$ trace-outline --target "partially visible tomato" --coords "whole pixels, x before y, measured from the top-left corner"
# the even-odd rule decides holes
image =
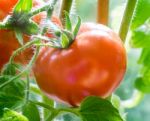
[[[117,88],[124,76],[126,68],[126,52],[124,47],[120,39],[117,34],[115,34],[112,30],[107,27],[103,25],[91,23],[85,23],[81,25],[78,35],[70,47],[66,49],[55,49],[47,47],[43,47],[40,52],[33,68],[34,73],[37,82],[40,88],[50,97],[54,99],[59,100],[72,105],[75,106],[79,105],[82,100],[87,96],[93,95],[102,97],[104,98],[108,96]]]
[[[14,50],[15,50],[21,46],[18,42],[18,40],[16,39],[14,31],[8,30],[0,30],[0,71],[3,66],[3,65],[7,63]],[[0,21],[4,19],[8,14],[11,14],[11,12],[14,6],[17,2],[19,0],[0,0]],[[18,55],[15,59],[17,62],[25,64],[26,63],[30,60],[33,54],[33,49],[31,48],[29,48],[22,53]],[[32,18],[34,19],[33,20],[39,24],[42,19],[45,18],[45,14],[43,13],[41,13]],[[42,0],[34,0],[34,4],[33,2],[34,8],[38,8],[39,6],[43,4],[41,1]],[[52,21],[57,24],[61,24],[60,20],[56,17],[52,17]],[[24,43],[28,42],[30,39],[30,37],[26,35],[24,35]]]
[[[6,15],[10,13],[12,11],[13,7],[17,2],[19,0],[0,0],[0,20],[2,20],[5,16],[6,18]]]

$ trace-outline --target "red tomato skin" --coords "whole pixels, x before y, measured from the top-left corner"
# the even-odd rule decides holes
[[[105,98],[111,94],[118,86],[123,78],[126,68],[126,52],[124,47],[120,39],[112,30],[105,26],[91,23],[85,23],[81,25],[78,35],[75,40],[72,44],[68,49],[56,49],[45,47],[42,48],[39,54],[33,69],[36,80],[39,86],[48,96],[53,98],[64,102],[69,104],[73,106],[78,106],[83,99],[88,96],[92,95],[99,96]]]

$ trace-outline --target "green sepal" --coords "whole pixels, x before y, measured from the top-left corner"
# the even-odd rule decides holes
[[[21,31],[17,29],[15,29],[15,35],[17,39],[21,46],[22,45],[24,44],[23,38],[23,35]]]
[[[27,13],[31,11],[32,7],[32,0],[19,0],[15,7],[14,8],[13,12],[16,13]]]
[[[66,10],[65,12],[65,29],[69,31],[72,31],[72,24],[70,19],[69,14]]]
[[[62,48],[67,48],[69,45],[69,39],[66,34],[62,33],[61,36],[61,42]]]
[[[80,28],[81,24],[81,19],[82,18],[78,17],[78,20],[73,32],[74,36],[75,37],[76,37]]]
[[[39,30],[39,28],[38,23],[37,25],[34,21],[30,20],[29,20],[27,24],[26,22],[26,27],[25,28],[21,28],[23,32],[24,33],[28,35],[38,34]]]

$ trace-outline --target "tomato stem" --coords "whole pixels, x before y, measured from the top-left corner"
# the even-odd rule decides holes
[[[107,25],[108,24],[109,12],[109,0],[98,0],[97,14],[97,22],[102,24]]]
[[[30,90],[30,83],[29,74],[27,74],[27,78],[26,91],[26,99],[25,104],[27,104],[29,100]]]
[[[119,32],[120,38],[121,38],[123,42],[125,42],[128,32],[132,18],[134,11],[137,1],[138,0],[128,0],[124,14],[120,28]]]
[[[72,6],[73,0],[63,0],[60,13],[60,18],[62,22],[63,25],[65,25],[65,15],[64,11],[67,11],[69,14]]]
[[[129,99],[121,102],[123,107],[126,108],[133,108],[137,106],[141,101],[144,97],[144,94],[141,92],[137,90],[134,90],[132,97]]]
[[[38,43],[40,40],[38,39],[34,40],[33,40],[27,43],[26,44],[15,51],[14,51],[12,56],[10,58],[9,63],[13,63],[15,57],[20,53],[26,49],[30,47],[34,44]]]
[[[59,0],[54,0],[49,4],[47,4],[43,6],[42,7],[32,11],[27,15],[30,17],[31,17],[40,13],[41,12],[50,10],[52,14],[53,9],[54,11],[54,6],[57,2]]]

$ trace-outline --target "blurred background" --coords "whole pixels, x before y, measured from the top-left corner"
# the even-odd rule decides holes
[[[133,93],[134,85],[134,81],[139,72],[140,67],[137,63],[140,53],[140,50],[134,49],[133,49],[129,46],[129,42],[127,40],[126,47],[128,55],[128,66],[127,70],[126,75],[123,82],[122,82],[120,86],[116,91],[115,93],[123,100],[125,100],[131,97]],[[76,0],[72,11],[72,14],[77,14],[81,17],[83,21],[91,21],[95,22],[96,20],[96,14],[97,0]],[[146,95],[144,99],[137,107],[130,109],[126,109],[125,111],[127,114],[127,121],[150,121],[150,96],[148,95]],[[110,0],[109,15],[109,27],[113,29],[117,34],[119,29],[119,28],[123,14],[127,0]],[[130,38],[129,36],[128,39]]]

